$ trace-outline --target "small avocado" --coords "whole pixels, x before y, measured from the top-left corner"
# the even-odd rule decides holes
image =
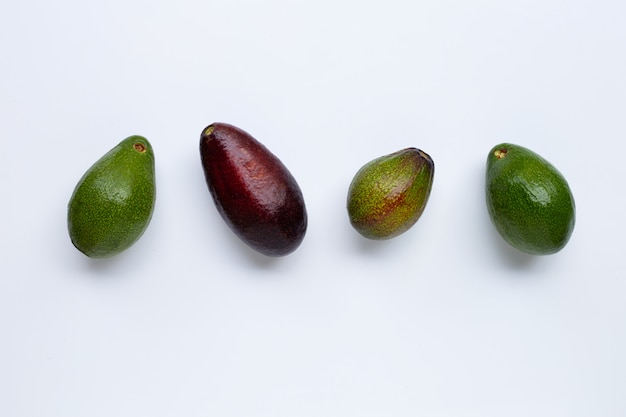
[[[347,208],[350,221],[353,227],[363,236],[370,239],[380,240],[393,238],[405,232],[415,224],[422,214],[427,203],[432,187],[434,175],[434,163],[431,157],[421,150],[411,147],[375,159],[364,165],[355,175],[349,187],[347,201]]]
[[[152,146],[146,138],[134,135],[124,139],[90,167],[78,182],[69,201],[67,221],[70,238],[75,247],[87,256],[93,258],[103,258],[115,255],[130,247],[141,237],[148,225],[152,216],[156,196],[154,156]]]
[[[492,222],[503,239],[512,246],[523,252],[534,255],[548,255],[560,251],[569,241],[575,225],[575,202],[568,183],[560,172],[546,160],[534,152],[524,147],[508,143],[502,143],[492,148],[487,156],[486,181],[486,199],[488,211]]]
[[[251,248],[264,255],[272,257],[284,256],[294,251],[302,243],[307,227],[307,214],[303,194],[295,179],[283,163],[260,142],[244,130],[226,123],[213,123],[202,131],[200,139],[200,155],[206,182],[218,211],[225,222],[238,237]]]

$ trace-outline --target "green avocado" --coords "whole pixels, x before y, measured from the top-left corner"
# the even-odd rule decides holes
[[[549,162],[531,150],[515,144],[503,143],[492,148],[488,154],[486,168],[486,203],[491,220],[502,238],[512,246],[523,252],[534,255],[545,255],[557,253],[566,245],[572,234],[575,223],[575,202],[568,183],[561,173]]]
[[[349,187],[347,202],[347,208],[351,225],[363,236],[370,239],[380,240],[393,238],[409,230],[417,221],[423,213],[431,191],[434,174],[434,163],[430,156],[421,150],[414,148],[408,148],[374,159],[363,166],[355,175]]]
[[[67,221],[69,235],[74,246],[88,257],[103,258],[118,254],[131,246],[141,237],[148,225],[152,216],[156,197],[154,156],[152,146],[146,138],[134,135],[125,139],[103,156],[90,167],[77,184],[69,201]]]

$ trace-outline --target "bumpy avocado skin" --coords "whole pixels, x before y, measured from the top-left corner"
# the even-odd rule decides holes
[[[69,201],[67,221],[69,235],[74,246],[85,255],[92,258],[104,258],[116,255],[130,247],[141,237],[151,220],[156,197],[155,170],[154,153],[151,145],[147,139],[141,136],[134,135],[123,140],[92,165],[78,182]]]
[[[434,162],[428,154],[416,148],[408,148],[374,159],[363,166],[355,175],[348,189],[347,209],[351,225],[363,236],[369,239],[379,240],[390,239],[407,231],[416,223],[421,216],[426,206],[432,187],[434,176]]]
[[[502,143],[495,146],[490,150],[487,158],[486,181],[486,203],[491,220],[502,238],[512,246],[523,252],[533,255],[546,255],[558,252],[565,247],[571,237],[575,224],[575,202],[568,183],[564,177],[553,165],[536,153],[522,146],[508,143]]]

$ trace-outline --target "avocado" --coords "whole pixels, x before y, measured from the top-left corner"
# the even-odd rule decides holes
[[[426,206],[432,187],[434,175],[434,163],[431,157],[425,152],[414,147],[410,147],[375,159],[364,165],[355,175],[348,189],[347,209],[351,225],[363,236],[370,239],[380,240],[393,238],[407,231],[415,224],[422,214]]]
[[[143,234],[151,219],[156,197],[154,156],[152,146],[145,137],[134,135],[123,140],[92,165],[81,178],[75,188],[69,202],[67,220],[69,235],[74,246],[85,255],[92,258],[102,258],[114,256],[133,245]]]
[[[523,252],[534,255],[545,255],[557,253],[568,243],[575,225],[575,202],[568,183],[562,174],[548,161],[536,153],[522,146],[508,143],[501,143],[489,150],[486,167],[486,201],[490,219],[503,239],[512,246]]]
[[[293,252],[303,241],[307,227],[307,213],[302,192],[294,177],[282,162],[260,142],[244,130],[226,123],[213,123],[202,131],[200,139],[200,155],[206,182],[219,214],[234,233],[247,245],[261,254],[271,257],[281,257]]]

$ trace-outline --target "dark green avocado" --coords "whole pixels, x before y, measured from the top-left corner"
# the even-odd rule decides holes
[[[544,255],[553,254],[565,247],[571,237],[575,223],[575,202],[568,183],[562,174],[549,162],[534,152],[524,147],[508,143],[502,143],[492,148],[488,153],[486,172],[486,203],[491,220],[502,238],[512,246],[523,252],[534,255]]]

